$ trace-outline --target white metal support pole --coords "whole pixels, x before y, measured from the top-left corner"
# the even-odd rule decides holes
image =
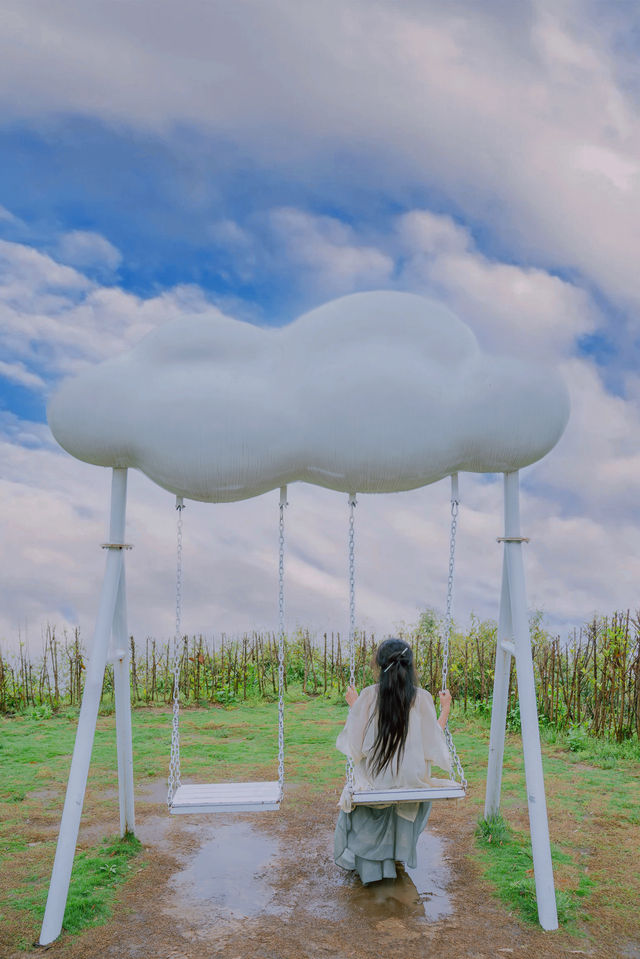
[[[130,656],[128,642],[125,563],[123,558],[122,567],[115,612],[113,634],[114,658],[113,662],[115,698],[120,824],[120,836],[135,832],[135,810],[134,799],[130,675]]]
[[[86,786],[108,651],[123,564],[123,549],[108,549],[105,572],[91,651],[86,673],[85,684],[69,778],[44,918],[40,938],[40,945],[48,945],[59,936],[62,926]],[[113,469],[111,499],[110,543],[123,543],[126,503],[126,469]]]
[[[513,642],[510,597],[506,555],[503,555],[501,595],[497,636],[489,751],[484,815],[486,819],[498,814],[500,808],[501,782],[503,763],[509,680],[511,668],[511,653],[502,643]]]
[[[544,930],[558,929],[556,903],[545,794],[535,687],[526,598],[526,591],[520,529],[519,496],[519,472],[505,473],[505,546],[519,694],[523,750],[538,913],[540,923]]]

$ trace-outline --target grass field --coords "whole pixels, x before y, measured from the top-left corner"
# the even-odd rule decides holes
[[[577,943],[622,925],[633,934],[640,894],[640,758],[637,745],[604,744],[543,730],[544,763],[560,922]],[[7,951],[25,948],[38,938],[77,723],[77,710],[52,717],[24,716],[0,718],[0,752],[3,774],[0,789],[0,918]],[[481,823],[489,730],[487,717],[453,713],[451,724],[471,787],[468,808],[479,823],[476,844],[468,852],[485,873],[487,888],[527,923],[536,919],[523,766],[519,734],[509,733],[506,747],[501,821]],[[111,903],[129,874],[144,867],[144,853],[135,841],[103,840],[99,824],[112,818],[117,805],[115,717],[100,716],[82,822],[96,826],[82,833],[65,921],[68,933],[109,919]],[[181,723],[183,777],[209,781],[215,767],[215,779],[271,778],[277,766],[276,704],[258,703],[231,707],[183,710]],[[315,794],[340,793],[344,767],[333,743],[347,711],[344,706],[330,700],[307,697],[290,689],[286,718],[286,769],[289,782],[305,784],[305,801]],[[167,774],[170,727],[169,710],[140,709],[133,712],[135,788]]]

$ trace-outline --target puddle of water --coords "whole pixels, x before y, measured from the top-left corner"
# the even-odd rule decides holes
[[[322,899],[321,904],[315,899],[306,907],[315,913],[319,906],[323,915],[344,918],[357,913],[360,917],[372,920],[391,917],[426,919],[436,921],[451,914],[453,909],[446,890],[452,876],[450,869],[444,858],[444,841],[432,833],[424,832],[418,842],[418,863],[415,869],[407,869],[397,865],[397,878],[393,880],[383,880],[364,887],[355,873],[345,873],[340,869],[337,881],[338,888],[331,890],[330,899],[322,895],[325,890],[318,890]],[[336,886],[335,874],[331,879]]]
[[[274,866],[279,854],[279,841],[259,832],[246,822],[238,821],[218,824],[214,837],[206,840],[186,867],[169,881],[173,895],[201,915],[204,908],[209,917],[250,918],[273,911],[270,907],[274,894],[272,885]]]
[[[426,832],[421,835],[418,845],[418,862],[415,869],[407,869],[406,871],[415,888],[427,919],[434,921],[452,914],[453,909],[447,894],[447,887],[451,878],[451,870],[445,858],[445,845],[443,840],[432,833]]]
[[[356,873],[346,873],[334,864],[332,856],[332,838],[324,834],[319,841],[316,835],[286,846],[273,836],[267,835],[250,821],[218,820],[214,827],[207,824],[206,831],[194,826],[188,831],[204,839],[198,851],[170,881],[171,901],[168,911],[201,928],[222,921],[233,922],[262,915],[289,917],[303,913],[321,919],[340,920],[352,918],[374,922],[391,918],[436,921],[451,914],[453,910],[447,891],[452,872],[444,856],[445,842],[433,833],[423,833],[418,843],[418,866],[414,869],[398,868],[398,878],[363,886]]]

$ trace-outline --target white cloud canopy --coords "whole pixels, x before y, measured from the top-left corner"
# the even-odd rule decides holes
[[[298,480],[346,492],[394,492],[428,485],[455,471],[492,472],[515,470],[537,461],[555,445],[565,428],[569,410],[568,394],[559,376],[548,368],[519,359],[490,356],[481,351],[471,330],[442,304],[411,294],[385,291],[354,294],[327,303],[280,329],[267,330],[223,316],[172,321],[149,334],[131,351],[91,369],[64,384],[49,405],[49,423],[58,443],[79,459],[106,467],[136,467],[161,487],[190,499],[220,503],[245,499]]]

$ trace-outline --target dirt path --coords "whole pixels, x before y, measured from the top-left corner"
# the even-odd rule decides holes
[[[306,797],[299,789],[279,814],[207,817],[168,817],[156,801],[138,803],[139,835],[146,847],[145,864],[119,891],[119,901],[111,922],[72,938],[64,937],[46,951],[54,959],[210,959],[218,956],[236,959],[371,959],[382,956],[404,959],[436,955],[454,959],[490,959],[513,956],[540,959],[586,955],[630,959],[640,955],[629,942],[599,944],[525,926],[494,900],[466,853],[473,840],[474,822],[465,804],[439,804],[420,843],[420,866],[414,873],[402,873],[396,881],[363,888],[358,879],[335,866],[331,853],[336,810],[333,798]],[[42,949],[18,956],[42,956]],[[116,825],[104,824],[106,834]]]

